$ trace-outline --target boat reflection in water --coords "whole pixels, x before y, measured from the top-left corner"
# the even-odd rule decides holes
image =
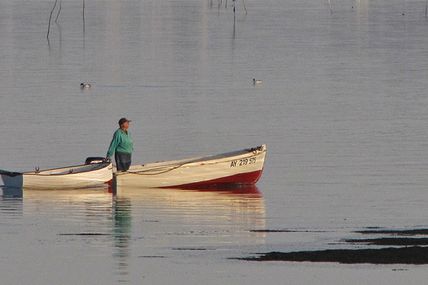
[[[115,268],[114,275],[118,278],[117,282],[126,282],[130,277],[131,263],[142,263],[145,257],[157,257],[180,258],[187,253],[179,250],[202,249],[208,254],[236,251],[246,246],[253,247],[264,243],[265,234],[250,232],[253,228],[265,228],[265,211],[263,197],[255,186],[238,188],[198,190],[120,188],[113,195],[107,188],[78,190],[35,190],[25,189],[20,201],[24,217],[36,221],[38,226],[34,229],[32,238],[46,240],[46,244],[55,244],[63,248],[71,248],[70,258],[75,257],[78,266],[84,266],[85,255],[103,256],[101,249],[106,259],[110,256]]]
[[[117,190],[115,198],[115,211],[122,215],[132,210],[132,216],[142,220],[138,221],[149,225],[160,224],[152,231],[145,231],[146,237],[153,236],[157,233],[171,234],[175,229],[183,235],[189,234],[195,236],[197,232],[204,230],[208,227],[213,230],[214,235],[204,236],[203,240],[214,238],[214,244],[225,238],[229,243],[231,236],[239,233],[242,237],[255,238],[252,234],[248,235],[248,229],[265,228],[265,216],[264,201],[260,192],[255,186],[237,188],[189,190],[177,189],[161,189],[121,188]]]
[[[2,228],[3,232],[7,230],[6,225],[12,225],[16,222],[15,218],[22,215],[22,207],[23,209],[22,203],[23,193],[22,188],[14,188],[0,187],[0,223],[3,227]]]
[[[266,234],[250,232],[253,228],[265,228],[265,211],[263,198],[256,186],[238,188],[189,190],[177,189],[169,189],[119,188],[114,198],[115,245],[116,249],[115,256],[120,260],[119,265],[120,274],[125,277],[130,253],[130,244],[132,244],[133,255],[151,258],[176,256],[181,250],[208,250],[208,254],[213,252],[209,250],[224,249],[239,250],[240,247],[246,246],[253,247],[264,243]]]
[[[2,193],[1,197],[4,199],[19,199],[23,197],[23,190],[22,188],[8,187],[0,187],[0,192]]]

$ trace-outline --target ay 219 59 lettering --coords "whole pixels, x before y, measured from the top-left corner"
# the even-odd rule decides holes
[[[236,167],[248,165],[256,163],[256,158],[254,157],[250,157],[252,158],[248,158],[237,160],[235,160],[231,161],[230,167]]]

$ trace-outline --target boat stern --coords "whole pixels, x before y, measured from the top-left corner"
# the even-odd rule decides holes
[[[23,187],[23,178],[22,174],[15,173],[9,172],[0,172],[0,186],[14,188],[19,188]]]

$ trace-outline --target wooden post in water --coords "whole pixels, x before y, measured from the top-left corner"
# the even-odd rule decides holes
[[[58,0],[55,0],[54,4],[50,13],[48,25],[47,35],[47,39],[49,39],[50,29],[52,16],[53,12],[56,7]]]
[[[245,14],[247,14],[247,8],[246,10],[245,0],[242,0],[244,11],[245,9]]]
[[[83,0],[82,7],[83,5],[82,9],[82,13],[83,27],[83,34],[85,34],[85,0]]]
[[[57,14],[55,21],[56,24],[57,22],[61,11],[62,5],[62,0],[59,1],[59,6]]]
[[[425,17],[427,17],[428,9],[428,0],[426,0],[426,1],[425,5],[426,3],[425,8]]]

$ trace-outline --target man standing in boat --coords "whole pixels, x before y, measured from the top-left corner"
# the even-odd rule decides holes
[[[128,130],[129,124],[131,121],[125,118],[121,118],[118,123],[119,123],[119,128],[115,131],[106,156],[109,160],[114,153],[115,155],[116,167],[118,171],[126,171],[130,168],[131,162],[131,156],[133,149],[133,143],[132,139]]]

